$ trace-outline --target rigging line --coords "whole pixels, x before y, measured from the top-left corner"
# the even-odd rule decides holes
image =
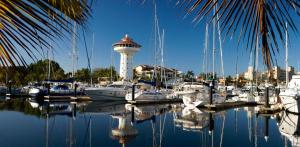
[[[223,51],[222,40],[221,36],[222,38],[221,34],[220,25],[219,21],[217,21],[217,28],[218,26],[217,30],[218,28],[219,43],[220,51],[221,63],[222,77],[225,81],[224,65],[223,60]],[[217,13],[217,20],[219,20],[219,13]],[[218,9],[218,5],[216,2],[216,9]]]
[[[87,46],[85,32],[83,27],[81,27],[83,36],[85,49],[86,53],[86,55],[88,63],[88,68],[89,72],[91,72],[91,68],[90,57]]]

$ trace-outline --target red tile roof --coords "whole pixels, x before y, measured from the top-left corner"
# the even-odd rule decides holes
[[[113,43],[113,47],[132,47],[139,48],[142,46],[136,43],[130,38],[129,38],[127,34],[126,34],[124,38],[123,38],[118,42],[114,44]]]

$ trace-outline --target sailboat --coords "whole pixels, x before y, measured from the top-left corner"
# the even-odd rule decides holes
[[[164,73],[163,68],[163,58],[164,38],[164,29],[162,33],[161,33],[159,28],[159,24],[157,14],[156,4],[154,1],[154,41],[155,59],[155,63],[156,63],[157,56],[159,50],[161,54],[161,66],[159,67],[156,65],[154,65],[154,70],[153,75],[151,80],[155,82],[148,82],[142,81],[142,83],[148,85],[146,86],[141,86],[143,87],[147,87],[152,86],[149,88],[142,88],[138,89],[133,92],[128,92],[125,97],[127,101],[133,100],[133,94],[134,92],[134,100],[137,101],[159,101],[163,99],[169,98],[173,98],[171,96],[169,97],[172,91],[166,90],[161,90],[156,87],[160,86],[159,81],[157,74],[159,68],[161,69],[160,74],[161,74],[160,83],[166,82],[162,78]]]
[[[204,82],[202,86],[197,88],[195,93],[186,94],[182,96],[183,102],[188,108],[193,109],[198,106],[200,105],[204,105],[209,104],[210,96],[210,88],[213,88],[212,92],[212,102],[215,103],[220,103],[224,102],[226,97],[220,95],[217,90],[219,89],[218,87],[218,83],[215,79],[215,54],[216,46],[215,48],[216,32],[216,19],[214,19],[213,26],[213,68],[213,80]],[[209,59],[207,58],[208,46],[208,31],[209,27],[207,23],[206,25],[205,42],[204,54],[205,52],[205,58],[203,59]],[[218,26],[218,32],[220,44],[221,52],[221,59],[222,69],[223,79],[224,77],[224,73],[222,57],[223,57],[222,52],[221,34],[220,32],[219,23]],[[203,61],[203,67],[205,70],[204,66],[205,66],[207,71],[207,60],[205,65]],[[209,86],[206,82],[210,83]]]
[[[288,35],[287,30],[286,31],[286,69],[286,88],[285,90],[280,92],[279,97],[281,98],[282,104],[285,109],[286,110],[293,113],[299,113],[300,97],[300,75],[293,75],[291,80],[292,81],[288,82],[288,61]],[[286,29],[287,29],[287,22],[286,24]]]

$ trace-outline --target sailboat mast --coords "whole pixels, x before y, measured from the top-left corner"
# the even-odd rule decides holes
[[[217,23],[219,40],[220,53],[221,63],[222,77],[224,81],[225,79],[224,67],[223,56],[223,51],[222,40],[220,28],[220,24],[219,21]],[[219,20],[219,14],[217,14],[217,19]],[[216,3],[216,9],[218,9],[218,5]]]
[[[50,80],[51,72],[51,62],[50,53],[52,49],[52,45],[50,43],[50,48],[47,52],[48,58],[48,73],[47,77],[48,81]]]
[[[164,45],[163,47],[164,43],[163,45],[164,39],[163,41],[164,37],[164,29],[163,29],[160,43],[161,45],[160,49],[161,53],[161,75],[160,73],[161,77],[161,82],[163,82],[164,67],[164,60],[163,55],[164,57],[164,50],[163,52]]]
[[[93,43],[92,47],[90,61],[91,59],[90,66],[90,79],[91,77],[90,82],[91,86],[93,83],[93,78],[92,74],[93,70],[93,61],[94,55],[93,57],[94,51],[94,43],[95,45],[94,38],[94,32],[93,34],[93,38],[92,39]]]
[[[207,23],[206,24],[205,42],[204,55],[204,62],[203,60],[204,65],[203,66],[205,74],[205,78],[207,81],[208,66],[207,62],[208,58],[208,39],[209,35],[208,31],[209,27]]]
[[[77,28],[77,24],[78,23],[74,22],[73,31],[73,37],[72,35],[73,39],[72,46],[73,44],[72,51],[72,77],[76,76],[75,75],[75,65],[77,61],[76,48],[77,48],[76,45],[76,36]]]
[[[258,74],[258,58],[259,44],[259,37],[257,34],[257,36],[256,40],[257,38],[256,43],[256,55],[255,60],[256,58],[255,65],[255,72],[256,86],[258,86],[258,79],[257,74],[258,76],[257,72]]]
[[[213,43],[213,60],[212,58],[213,62],[213,70],[212,75],[213,73],[213,79],[215,79],[215,59],[216,45],[215,47],[216,43],[215,45],[216,33],[216,19],[214,16],[213,21],[213,41],[212,39]],[[214,12],[213,15],[215,15],[216,11],[216,7],[214,7],[214,11],[212,12]],[[216,1],[217,0],[214,0],[214,4]]]
[[[289,80],[288,65],[288,29],[287,31],[288,27],[288,25],[286,22],[286,40],[285,44],[286,52],[286,60],[285,58],[286,66],[286,87],[288,84]]]

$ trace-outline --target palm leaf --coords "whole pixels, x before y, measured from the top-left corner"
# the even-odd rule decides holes
[[[73,22],[74,21],[80,25],[84,25],[90,15],[91,11],[90,7],[92,0],[0,0],[0,65],[5,66],[27,65],[25,58],[26,55],[33,59],[37,58],[35,51],[39,53],[43,52],[43,48],[50,48],[49,40],[56,41],[61,38],[65,37],[71,33]]]
[[[300,2],[299,0],[177,0],[178,5],[186,7],[188,11],[187,12],[195,15],[195,21],[201,21],[205,17],[210,17],[209,21],[217,18],[217,14],[219,16],[217,21],[221,24],[220,28],[223,34],[227,37],[231,37],[239,32],[238,42],[242,41],[246,42],[246,47],[252,49],[257,40],[257,35],[260,39],[258,43],[260,44],[264,62],[267,66],[270,71],[272,68],[272,64],[274,63],[273,58],[279,50],[280,46],[284,44],[284,34],[287,29],[285,23],[287,23],[289,28],[293,31],[297,31],[297,28],[292,17],[294,13],[298,15],[300,14],[299,12]],[[214,7],[217,9],[216,13],[212,15]]]

